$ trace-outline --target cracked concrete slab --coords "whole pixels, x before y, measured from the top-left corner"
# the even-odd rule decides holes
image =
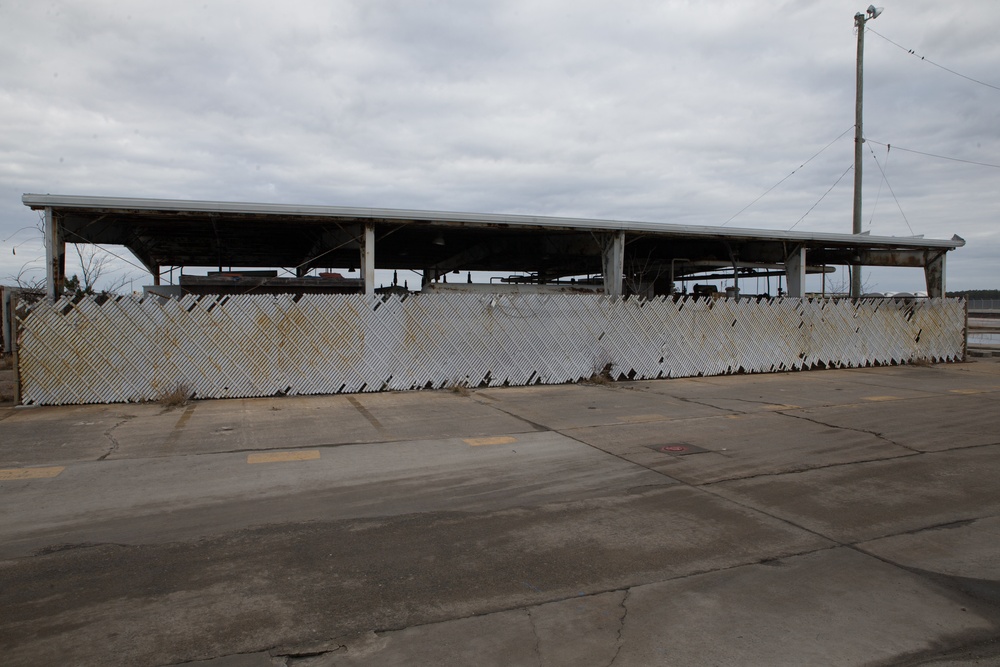
[[[844,543],[860,542],[969,519],[1000,514],[1000,496],[997,492],[997,462],[1000,455],[1000,446],[985,446],[807,471],[799,473],[722,482],[711,486],[714,492]]]
[[[290,667],[358,667],[365,666],[396,667],[409,667],[413,665],[475,665],[479,667],[535,667],[542,664],[534,641],[530,618],[524,610],[502,612],[380,633],[376,640],[357,645],[348,642],[343,650],[321,656],[288,662]]]
[[[627,610],[624,605],[628,590],[572,598],[533,607],[528,610],[534,625],[539,647],[538,653],[541,664],[553,667],[575,667],[588,664],[599,665],[611,664],[620,649],[622,629]]]
[[[615,665],[622,667],[658,664],[730,666],[768,665],[797,667],[808,664],[841,665],[906,664],[969,665],[964,658],[998,655],[987,643],[1000,627],[1000,611],[948,587],[847,548],[835,548],[795,557],[636,586],[631,589],[562,600],[516,610],[508,610],[366,635],[321,655],[288,661],[289,667],[356,667],[424,664],[537,666]],[[955,653],[954,659],[933,658]]]
[[[289,662],[289,667],[356,667],[406,665],[473,665],[571,667],[583,665],[607,665],[613,662],[618,651],[622,624],[626,611],[622,604],[628,591],[616,591],[562,600],[515,611],[505,611],[381,633],[345,643],[337,652]]]
[[[878,539],[857,544],[858,549],[903,566],[946,575],[994,582],[1000,592],[1000,517],[994,516],[931,527],[927,529]]]
[[[628,602],[629,614],[624,631],[624,646],[614,665],[622,667],[658,664],[732,666],[870,665],[933,647],[995,636],[1000,626],[998,610],[977,604],[975,600],[848,548],[837,548],[770,563],[743,567],[633,588]]]
[[[854,369],[839,372],[853,372],[857,374],[852,380],[860,383],[878,386],[909,388],[916,388],[935,393],[944,394],[956,387],[985,390],[1000,390],[1000,359],[993,358],[964,362],[926,365],[922,366],[916,365]]]
[[[317,459],[282,465],[248,465],[246,453],[200,455],[194,467],[190,456],[80,464],[63,471],[55,484],[8,483],[4,496],[23,510],[0,516],[0,529],[6,537],[0,545],[0,556],[17,557],[54,544],[163,542],[194,538],[271,522],[347,519],[438,511],[453,508],[476,511],[581,499],[622,490],[675,484],[673,480],[628,463],[554,433],[529,433],[509,437],[513,444],[473,447],[460,439],[354,445],[319,449]]]
[[[874,435],[850,428],[823,425],[788,414],[772,412],[675,421],[653,424],[608,426],[566,429],[565,434],[626,459],[691,484],[702,484],[766,474],[785,473],[861,461],[893,458],[912,455],[913,451]],[[693,445],[708,452],[674,457],[649,447],[678,444]]]
[[[649,582],[826,548],[827,540],[689,487],[667,486],[532,507],[522,506],[493,511],[426,512],[364,519],[275,525],[166,544],[81,546],[0,562],[0,577],[19,585],[0,589],[0,603],[6,611],[0,623],[0,636],[9,638],[3,654],[10,664],[99,661],[99,656],[114,652],[125,663],[166,663],[310,642],[381,628],[401,628],[615,590]]]
[[[9,410],[0,425],[0,455],[27,466],[60,465],[60,474],[43,477],[8,475],[0,484],[0,581],[0,652],[6,664],[188,664],[304,667],[322,660],[427,653],[443,664],[458,654],[438,651],[450,623],[460,628],[456,638],[483,640],[480,665],[502,653],[503,664],[639,664],[665,647],[689,658],[676,664],[810,664],[873,664],[865,650],[880,650],[881,665],[961,665],[1000,659],[995,549],[1000,503],[995,482],[1000,444],[879,458],[896,445],[851,422],[825,424],[806,412],[834,402],[833,410],[871,406],[902,425],[917,406],[924,420],[953,403],[969,423],[993,431],[995,414],[961,407],[988,404],[988,385],[1000,377],[1000,362],[906,367],[679,380],[623,386],[559,386],[457,393],[439,392],[201,402],[173,410],[156,405]],[[704,453],[676,456],[637,450],[665,433],[707,447]],[[268,451],[270,463],[249,464],[249,453]],[[902,449],[922,433],[899,430]],[[80,423],[80,442],[63,438],[75,423]],[[785,396],[797,392],[805,398],[793,409]],[[752,476],[719,482],[718,472]],[[577,438],[546,430],[556,423]],[[898,393],[907,387],[934,400]]]
[[[3,444],[0,448],[0,467],[54,465],[89,460],[98,460],[108,455],[115,445],[109,434],[131,419],[140,416],[147,417],[158,411],[145,406],[95,406],[90,405],[59,408],[43,407],[10,410],[10,416],[2,421]]]
[[[654,381],[634,382],[627,385],[635,388],[715,406],[740,413],[777,409],[782,406],[795,407],[818,407],[832,405],[843,405],[862,402],[869,396],[886,392],[863,382],[844,382],[840,373],[852,371],[832,370],[751,375],[717,376],[670,382]],[[918,386],[909,386],[897,393],[900,398],[919,398],[934,394]]]
[[[842,428],[853,428],[877,433],[888,440],[899,443],[918,451],[934,451],[988,444],[1000,444],[1000,392],[976,393],[975,389],[968,389],[968,393],[896,402],[832,408],[820,408],[798,411],[802,416]]]
[[[212,453],[273,448],[277,440],[287,447],[310,447],[437,438],[462,437],[534,431],[531,425],[450,392],[413,392],[393,394],[195,401],[179,408],[150,416],[136,423],[126,425],[115,432],[122,445],[111,458],[131,458]],[[336,429],[329,429],[330,422],[338,425]]]
[[[189,662],[179,663],[165,667],[205,667],[283,667],[287,664],[284,660],[276,660],[268,652],[258,652],[260,653],[241,654],[226,656],[204,660],[198,660]]]
[[[574,396],[568,395],[561,386],[539,385],[498,390],[478,390],[476,396],[497,408],[535,424],[554,430],[587,426],[656,423],[674,419],[682,419],[721,415],[727,412],[717,408],[676,399],[651,392],[630,391],[611,385],[578,385]]]

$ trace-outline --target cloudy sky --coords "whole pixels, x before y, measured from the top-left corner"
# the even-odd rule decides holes
[[[20,204],[24,192],[386,207],[571,216],[825,232],[851,232],[856,35],[852,18],[865,0],[728,1],[456,0],[176,0],[171,3],[121,0],[0,0],[0,282],[44,272],[37,214]],[[887,6],[865,38],[865,228],[878,235],[963,236],[968,245],[949,255],[948,288],[1000,288],[1000,167],[1000,153],[1000,3],[984,0],[908,0]],[[923,290],[921,270],[872,271],[866,287],[882,290]]]

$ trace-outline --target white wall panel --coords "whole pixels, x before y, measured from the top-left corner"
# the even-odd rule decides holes
[[[572,382],[609,368],[613,378],[646,379],[904,363],[918,359],[953,361],[963,359],[966,321],[964,302],[957,299],[924,299],[908,302],[883,299],[845,300],[615,299],[591,295],[488,295],[459,293],[382,297],[355,295],[260,295],[185,297],[180,300],[128,297],[38,303],[20,322],[19,368],[23,403],[50,405],[154,400],[181,384],[201,398],[244,397],[415,389],[463,384],[471,387]]]

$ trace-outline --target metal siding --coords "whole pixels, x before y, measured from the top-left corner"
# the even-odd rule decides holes
[[[621,231],[693,237],[828,243],[851,248],[878,247],[953,249],[964,246],[966,241],[956,237],[949,240],[917,237],[893,237],[817,232],[797,232],[767,229],[695,225],[682,225],[658,222],[522,215],[309,205],[296,205],[265,203],[133,198],[24,193],[21,202],[32,209],[50,208],[61,211],[102,211],[236,214],[280,216],[288,218],[307,217],[340,219],[354,222],[375,221],[415,221],[436,224],[525,227],[574,230]]]
[[[915,360],[954,361],[964,358],[965,310],[960,299],[886,300],[776,299],[772,300],[618,299],[592,295],[532,294],[485,295],[457,293],[382,297],[357,295],[257,295],[185,297],[179,300],[127,297],[38,303],[19,322],[22,333],[19,355],[23,403],[51,405],[155,400],[182,384],[201,398],[216,398],[440,388],[451,385],[490,386],[562,383],[584,379],[609,367],[613,378],[646,379],[904,363]]]

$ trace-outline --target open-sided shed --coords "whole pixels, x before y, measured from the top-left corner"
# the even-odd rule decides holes
[[[965,358],[965,302],[945,297],[945,256],[965,241],[683,226],[629,221],[312,206],[133,199],[28,194],[22,201],[45,214],[49,296],[16,318],[20,400],[26,403],[53,404],[152,400],[178,390],[203,398],[240,397],[569,382],[592,376],[639,379],[901,363],[919,359],[947,361]],[[172,267],[281,267],[291,275],[284,282],[253,278],[253,288],[176,296],[64,297],[66,242],[125,245],[149,269],[155,283]],[[806,273],[841,265],[923,267],[930,299],[810,299],[804,293]],[[427,285],[454,271],[518,272],[530,285],[515,293],[488,285],[456,293],[432,289],[375,294],[375,269],[417,269]],[[734,276],[786,275],[785,298],[701,298],[673,293],[675,279],[708,271]],[[310,272],[321,267],[359,267],[361,280],[338,282],[338,290],[306,289]],[[597,293],[560,292],[548,283],[581,275],[597,279]]]
[[[425,283],[454,271],[525,272],[540,284],[571,276],[601,275],[606,295],[618,296],[629,290],[649,296],[669,294],[672,280],[706,271],[727,272],[735,277],[769,274],[786,274],[788,296],[803,296],[805,273],[842,265],[923,267],[929,296],[945,295],[945,254],[965,244],[958,236],[948,240],[827,233],[807,233],[615,220],[343,207],[26,194],[22,202],[33,209],[45,211],[49,289],[52,296],[60,294],[65,280],[65,243],[117,244],[128,248],[159,282],[164,267],[281,267],[300,277],[319,267],[360,267],[364,292],[373,293],[375,269],[412,269],[423,273]]]

